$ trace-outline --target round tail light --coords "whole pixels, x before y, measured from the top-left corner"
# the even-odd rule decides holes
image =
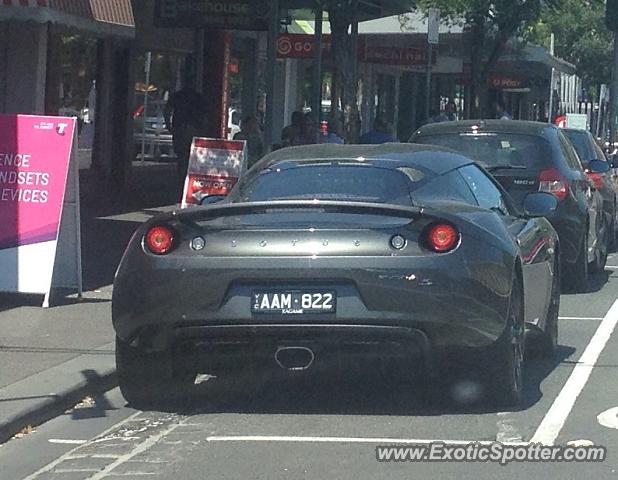
[[[174,243],[174,233],[170,228],[163,226],[156,226],[149,229],[146,235],[145,240],[146,245],[151,252],[158,255],[163,255],[170,252]]]
[[[459,239],[459,232],[455,227],[449,224],[435,224],[430,227],[426,234],[427,246],[433,251],[439,253],[445,253],[451,251],[457,246]]]

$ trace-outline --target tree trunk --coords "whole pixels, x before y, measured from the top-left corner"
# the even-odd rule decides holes
[[[353,47],[352,37],[349,31],[355,15],[356,1],[352,1],[351,5],[335,6],[328,9],[331,28],[333,59],[337,66],[336,70],[338,90],[341,94],[343,114],[343,127],[346,143],[358,143],[359,121],[359,115],[357,99],[357,82],[354,65],[356,52]]]

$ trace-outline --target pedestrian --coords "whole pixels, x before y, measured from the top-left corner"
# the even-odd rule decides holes
[[[173,94],[166,105],[164,115],[167,129],[171,131],[173,136],[173,145],[177,158],[177,171],[180,183],[183,186],[187,173],[193,137],[202,136],[206,135],[207,119],[207,110],[205,97],[193,88],[193,78],[187,75],[184,79],[182,88]]]
[[[301,133],[302,133],[302,144],[306,145],[311,144],[315,144],[318,138],[317,135],[318,135],[317,126],[312,114],[309,112],[304,115]]]
[[[291,124],[287,126],[283,129],[281,137],[282,139],[282,146],[285,147],[301,145],[303,144],[302,134],[304,118],[302,111],[293,111],[291,119]]]
[[[360,141],[361,144],[377,144],[397,142],[399,141],[390,133],[391,129],[389,124],[381,117],[379,116],[375,119],[373,128],[371,131],[367,132],[361,136]]]
[[[500,101],[495,101],[494,104],[495,109],[496,113],[496,119],[505,120],[512,120],[512,115],[506,111],[504,103]]]
[[[243,120],[240,131],[234,136],[234,140],[245,140],[246,142],[248,164],[246,168],[250,168],[263,156],[264,150],[262,135],[258,125],[257,118],[251,114]]]
[[[457,121],[458,117],[457,106],[455,102],[451,100],[452,101],[448,101],[445,107],[445,114],[449,122],[450,121]]]
[[[331,120],[328,124],[328,130],[326,135],[322,135],[320,139],[321,143],[340,144],[345,144],[344,140],[342,137],[342,131],[341,122],[337,120]]]

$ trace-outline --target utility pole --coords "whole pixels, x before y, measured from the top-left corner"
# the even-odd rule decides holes
[[[428,17],[427,58],[426,83],[426,100],[425,109],[426,119],[430,119],[431,109],[431,92],[432,70],[433,50],[434,44],[437,48],[439,41],[440,10],[436,8],[430,8]]]
[[[552,67],[551,72],[550,85],[549,108],[548,117],[548,121],[550,124],[553,123],[553,118],[554,96],[554,86],[555,68]],[[550,53],[553,57],[555,48],[555,38],[554,33],[551,33],[550,40]]]
[[[610,137],[609,141],[611,150],[613,151],[616,138],[616,132],[618,128],[618,0],[607,0],[606,7],[606,24],[609,29],[614,32],[614,49],[612,75],[612,80],[610,92]]]

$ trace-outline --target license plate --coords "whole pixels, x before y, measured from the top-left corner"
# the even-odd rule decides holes
[[[266,292],[252,292],[251,312],[256,313],[281,314],[300,314],[323,313],[331,313],[335,312],[336,304],[336,293],[333,291],[270,291]]]

